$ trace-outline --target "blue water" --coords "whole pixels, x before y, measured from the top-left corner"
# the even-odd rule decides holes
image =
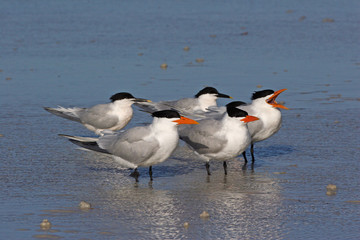
[[[1,239],[25,239],[58,237],[69,239],[360,239],[359,227],[359,132],[360,21],[358,1],[225,1],[66,1],[1,1],[0,54],[0,187],[2,191],[0,198]],[[115,92],[127,91],[136,96],[158,101],[192,96],[205,86],[213,86],[237,100],[248,101],[253,91],[270,88],[275,90],[288,88],[278,99],[292,110],[283,112],[283,127],[274,137],[255,145],[256,162],[254,172],[250,169],[242,170],[242,156],[228,163],[229,174],[225,179],[220,163],[211,163],[213,175],[208,179],[204,166],[182,145],[169,160],[154,168],[154,183],[148,183],[147,169],[140,169],[140,184],[135,184],[128,171],[119,169],[112,159],[79,150],[56,134],[92,135],[79,124],[58,118],[44,111],[43,106],[76,106],[85,107],[104,102]],[[152,121],[145,113],[135,111],[135,116],[127,128]],[[94,208],[88,211],[80,211],[77,206],[82,199],[91,203]],[[326,185],[337,184],[338,189],[335,196],[326,196]],[[39,224],[46,217],[53,225],[49,231],[41,230]],[[204,209],[210,213],[210,218],[204,221],[199,216]],[[168,63],[168,69],[159,68],[162,63]],[[204,63],[197,63],[196,58],[204,58]],[[229,101],[222,99],[218,104],[223,105]],[[184,222],[189,222],[189,228],[183,228]],[[322,22],[328,17],[334,22]],[[182,50],[189,45],[190,51]]]

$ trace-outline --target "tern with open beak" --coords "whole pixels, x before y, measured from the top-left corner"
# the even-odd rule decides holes
[[[281,93],[287,89],[282,89],[274,92],[274,91],[269,89],[255,92],[252,96],[252,100],[251,104],[246,105],[240,105],[236,107],[248,112],[250,114],[259,118],[259,121],[253,122],[248,124],[249,129],[251,136],[251,149],[252,163],[256,162],[255,161],[254,152],[254,143],[265,140],[273,135],[278,132],[281,126],[281,112],[277,109],[279,108],[288,110],[288,108],[277,102],[276,103],[276,99],[279,95]],[[243,154],[246,164],[247,162],[246,153],[244,150]]]

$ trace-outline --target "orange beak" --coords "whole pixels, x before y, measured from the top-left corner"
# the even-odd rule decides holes
[[[176,122],[178,125],[183,124],[199,124],[198,122],[189,118],[188,118],[181,116],[179,120],[175,120],[172,122]]]
[[[279,94],[288,89],[282,89],[280,90],[279,90],[275,92],[274,93],[267,101],[267,103],[273,106],[274,107],[280,108],[288,110],[290,109],[280,104],[275,101]]]
[[[260,119],[254,116],[248,115],[244,118],[245,119],[240,120],[246,123],[258,120]]]

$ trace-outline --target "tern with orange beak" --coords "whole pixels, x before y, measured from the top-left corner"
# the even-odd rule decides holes
[[[198,124],[198,122],[180,115],[177,111],[171,110],[164,110],[152,113],[153,121],[150,125],[134,127],[123,132],[109,133],[105,132],[103,136],[96,138],[79,137],[66,135],[60,135],[67,138],[73,143],[87,149],[98,152],[110,155],[123,167],[131,168],[135,170],[130,175],[138,181],[139,174],[137,170],[138,167],[149,167],[149,173],[151,181],[152,179],[152,165],[158,164],[168,159],[178,145],[179,137],[177,125],[184,124]]]
[[[222,117],[218,119],[210,118],[199,120],[199,125],[184,126],[179,128],[180,139],[186,142],[187,145],[201,158],[206,161],[206,167],[208,175],[210,175],[209,164],[209,160],[216,160],[223,161],[223,164],[225,175],[227,174],[227,160],[234,158],[239,155],[248,147],[251,142],[251,136],[248,129],[247,124],[248,123],[258,120],[258,118],[250,115],[245,111],[239,109],[229,105]]]
[[[259,121],[249,123],[248,126],[251,136],[251,149],[252,163],[256,162],[255,161],[254,154],[254,143],[265,140],[273,135],[278,132],[281,126],[281,112],[277,109],[279,108],[288,110],[288,108],[276,102],[276,99],[279,95],[281,93],[287,89],[282,89],[274,92],[274,91],[269,89],[265,90],[254,92],[252,96],[252,100],[251,104],[246,105],[240,105],[237,107],[260,119]],[[246,153],[244,150],[243,154],[246,164],[247,162]]]

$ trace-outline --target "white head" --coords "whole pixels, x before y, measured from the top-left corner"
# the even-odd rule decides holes
[[[280,104],[275,101],[278,96],[281,92],[285,91],[287,89],[282,89],[275,92],[272,90],[269,89],[265,90],[254,92],[251,99],[252,99],[253,103],[265,106],[265,107],[276,108],[288,109],[288,108]]]
[[[151,102],[150,100],[139,98],[135,98],[132,94],[125,92],[120,92],[115,94],[110,97],[111,102],[116,103],[121,103],[121,105],[126,105],[131,106],[133,103],[138,102]]]
[[[205,88],[199,91],[195,96],[199,100],[200,106],[203,111],[206,111],[207,108],[213,106],[217,106],[216,100],[220,97],[221,98],[231,98],[231,97],[225,94],[219,93],[215,88],[211,87],[205,87]]]

